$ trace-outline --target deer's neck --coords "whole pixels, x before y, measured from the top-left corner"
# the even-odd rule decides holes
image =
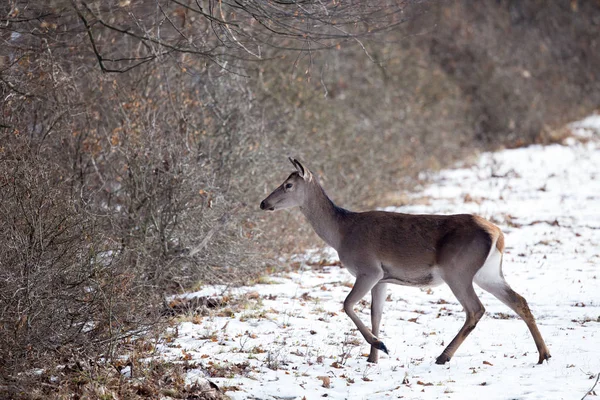
[[[314,182],[311,186],[304,205],[299,207],[319,237],[332,247],[338,251],[342,240],[342,230],[345,218],[350,212],[338,207],[332,202],[318,183]]]

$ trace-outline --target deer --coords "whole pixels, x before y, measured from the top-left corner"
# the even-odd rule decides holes
[[[502,271],[504,236],[500,228],[480,216],[468,214],[444,215],[425,215],[380,211],[352,212],[337,206],[328,196],[313,173],[297,160],[289,158],[295,169],[286,180],[260,203],[260,209],[271,211],[298,207],[319,237],[337,251],[341,263],[355,278],[354,284],[343,303],[343,308],[371,348],[366,362],[378,363],[380,350],[389,355],[389,350],[379,337],[387,286],[389,283],[414,287],[433,287],[446,283],[466,312],[466,321],[454,338],[436,359],[436,364],[444,364],[448,362],[485,313],[485,309],[474,289],[473,283],[490,293],[514,311],[526,324],[536,345],[539,354],[538,365],[551,357],[526,300],[512,289],[506,281]],[[371,331],[357,315],[353,306],[371,291]]]

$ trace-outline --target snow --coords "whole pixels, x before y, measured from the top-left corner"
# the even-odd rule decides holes
[[[160,346],[164,357],[197,365],[188,371],[187,381],[209,378],[233,399],[311,399],[325,397],[337,399],[581,399],[593,385],[600,370],[600,115],[569,125],[574,135],[562,145],[536,146],[483,154],[474,165],[440,172],[430,177],[428,184],[414,195],[414,204],[389,210],[414,213],[476,213],[500,225],[507,237],[503,273],[513,288],[527,299],[552,356],[548,363],[537,365],[538,353],[524,322],[492,296],[476,287],[487,313],[447,365],[435,365],[435,359],[464,324],[463,310],[446,285],[427,290],[390,285],[380,337],[391,351],[389,356],[382,354],[377,365],[365,362],[369,347],[341,308],[353,280],[345,269],[333,264],[338,257],[332,249],[314,250],[298,257],[300,266],[293,272],[272,277],[270,283],[227,290],[228,299],[243,299],[243,307],[232,308],[230,315],[218,313],[179,324],[173,338]],[[207,287],[188,296],[222,296],[224,287]],[[355,309],[365,323],[370,324],[369,297]]]

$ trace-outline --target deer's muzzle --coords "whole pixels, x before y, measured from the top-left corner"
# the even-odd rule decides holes
[[[274,209],[275,208],[271,206],[271,207],[263,200],[260,204],[260,209],[263,210],[268,210],[273,211]]]

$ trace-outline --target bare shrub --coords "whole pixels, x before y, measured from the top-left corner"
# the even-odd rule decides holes
[[[9,62],[11,69],[3,70],[0,82],[2,125],[0,132],[0,239],[4,245],[0,249],[0,329],[0,368],[4,379],[18,391],[19,381],[28,377],[17,373],[56,362],[70,363],[87,358],[109,360],[123,352],[123,338],[147,333],[158,324],[164,295],[204,282],[242,283],[256,276],[259,263],[249,246],[251,226],[242,224],[247,214],[235,171],[242,170],[252,161],[242,157],[255,142],[255,118],[243,79],[230,79],[218,66],[199,63],[193,75],[174,64],[140,66],[126,75],[107,75],[87,65],[69,48],[48,48],[48,42],[33,36],[15,45],[3,60]]]
[[[429,49],[431,60],[440,66],[448,78],[455,81],[470,109],[467,114],[470,126],[474,131],[476,140],[489,144],[500,141],[514,145],[521,145],[533,142],[543,143],[551,140],[550,131],[589,112],[600,103],[599,71],[595,66],[600,60],[599,43],[595,36],[598,23],[597,17],[600,7],[597,3],[576,1],[568,3],[555,2],[542,6],[533,2],[487,2],[473,6],[472,2],[460,1],[449,3],[439,3],[428,16],[430,23],[436,23],[438,28],[433,35],[416,39],[422,46]]]

